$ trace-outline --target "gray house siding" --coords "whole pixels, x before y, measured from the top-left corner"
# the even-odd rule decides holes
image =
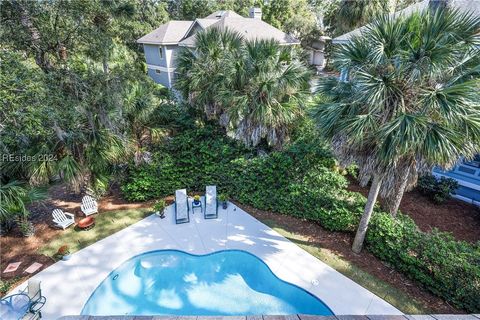
[[[147,64],[155,65],[157,66],[168,67],[167,62],[165,48],[157,45],[144,44],[144,51],[145,57]],[[163,57],[160,57],[160,48],[161,48],[163,53]]]
[[[170,89],[172,85],[172,78],[171,74],[173,70],[171,70],[172,66],[172,49],[178,46],[164,46],[156,45],[144,44],[144,52],[148,70],[148,74],[155,82],[160,84]],[[156,70],[159,70],[160,73],[157,73]],[[159,54],[161,49],[162,55]]]
[[[169,59],[169,67],[171,68],[175,68],[175,65],[176,57],[179,51],[183,49],[182,48],[178,46],[174,45],[176,46],[167,46],[166,49],[167,55]]]
[[[171,84],[169,80],[169,76],[167,72],[165,71],[161,71],[160,69],[160,74],[157,74],[155,70],[150,68],[148,68],[148,74],[155,82],[163,85],[168,88],[172,87],[171,86]]]
[[[437,177],[445,177],[455,179],[459,183],[459,187],[456,191],[454,196],[467,202],[480,206],[480,155],[478,155],[471,161],[460,160],[452,170],[446,171],[436,168],[433,169],[433,174]]]

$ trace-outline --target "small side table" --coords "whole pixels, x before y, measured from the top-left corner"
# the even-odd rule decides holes
[[[200,208],[202,214],[203,211],[203,208],[202,201],[200,201],[197,203],[194,202],[196,201],[192,201],[192,214],[194,214],[195,208]]]
[[[31,305],[31,299],[27,294],[23,293],[18,293],[4,298],[0,300],[0,315],[1,319],[20,319],[26,315]]]

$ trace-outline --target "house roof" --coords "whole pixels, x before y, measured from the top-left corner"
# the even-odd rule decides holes
[[[219,10],[221,11],[217,11],[204,18],[207,19],[218,19],[224,17],[243,18],[242,16],[233,11],[229,10]]]
[[[193,47],[195,44],[195,34],[190,36],[192,30],[196,24],[202,29],[206,29],[213,26],[223,30],[228,28],[241,34],[246,40],[267,39],[273,39],[284,45],[295,44],[300,44],[299,40],[259,19],[249,18],[245,18],[230,10],[224,11],[217,11],[204,18],[197,19],[194,21],[177,21],[173,20],[162,25],[158,28],[148,34],[137,40],[138,43],[153,44],[177,44],[184,46]]]
[[[192,21],[184,21],[172,20],[162,25],[158,28],[137,40],[138,43],[155,44],[176,44],[185,37],[187,32],[190,28],[193,23]]]
[[[451,0],[451,7],[457,9],[461,12],[471,12],[476,15],[480,15],[480,1],[470,0]],[[416,12],[425,10],[428,6],[431,0],[425,0],[407,7],[390,15],[393,17],[397,17],[401,15],[410,15]],[[352,37],[360,35],[361,33],[365,31],[368,25],[356,29],[333,39],[332,38],[332,43],[337,44],[345,43],[349,41]]]
[[[222,30],[227,29],[238,32],[244,39],[249,40],[271,39],[275,40],[284,45],[295,44],[300,44],[299,40],[280,30],[261,20],[261,19],[229,17],[223,17],[215,23],[210,25],[209,27],[215,27]],[[179,42],[180,47],[181,46],[193,47],[195,44],[196,36],[195,34]]]
[[[199,18],[201,19],[196,19],[195,22],[199,24],[198,25],[204,29],[205,29],[211,25],[217,22],[219,20],[215,19]]]

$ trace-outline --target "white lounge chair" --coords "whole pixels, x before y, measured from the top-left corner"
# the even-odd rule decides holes
[[[185,223],[189,222],[189,209],[187,197],[187,193],[186,189],[182,189],[180,190],[176,190],[175,195],[175,216],[176,224]]]
[[[218,210],[217,195],[216,186],[207,186],[206,188],[205,199],[205,203],[206,203],[205,207],[204,218],[207,219],[213,219],[218,218]]]
[[[96,200],[90,196],[89,197],[88,195],[83,197],[81,207],[81,211],[86,215],[84,216],[88,216],[90,215],[98,212],[98,206]]]
[[[59,227],[60,227],[64,230],[71,225],[75,223],[74,216],[73,214],[66,212],[61,211],[63,210],[58,209],[54,209],[52,213],[53,218],[53,222]]]

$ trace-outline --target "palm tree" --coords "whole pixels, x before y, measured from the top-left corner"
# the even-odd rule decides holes
[[[239,34],[228,29],[223,31],[217,28],[210,28],[205,31],[197,33],[195,48],[182,50],[178,55],[176,65],[177,78],[175,87],[191,105],[203,111],[207,119],[218,119],[224,112],[224,107],[216,98],[218,92],[225,88],[226,81],[236,71],[235,64],[239,61],[238,56],[243,40]]]
[[[182,51],[177,58],[177,76],[176,87],[191,105],[203,111],[208,119],[215,119],[234,136],[249,146],[257,146],[264,138],[270,146],[280,147],[287,139],[289,127],[301,112],[301,107],[308,95],[310,74],[298,57],[295,49],[284,47],[273,41],[243,41],[242,37],[235,32],[212,28],[197,34],[195,49]]]
[[[14,180],[4,184],[0,180],[0,227],[9,228],[12,222],[18,219],[25,221],[28,219],[29,213],[27,206],[31,203],[45,199],[46,193],[44,189],[36,187],[29,187],[19,181]]]
[[[155,89],[145,84],[140,85],[136,83],[130,87],[125,99],[123,115],[126,123],[126,132],[132,141],[133,146],[135,150],[134,157],[134,161],[137,166],[144,163],[146,154],[145,147],[152,142],[157,142],[161,137],[163,132],[160,126],[157,112],[160,102],[153,93]]]
[[[414,14],[408,17],[383,17],[368,26],[365,32],[339,48],[334,57],[337,67],[348,69],[350,78],[347,83],[331,78],[320,84],[319,91],[330,98],[330,103],[318,106],[316,116],[320,129],[332,142],[333,150],[343,164],[356,162],[360,170],[360,182],[363,186],[372,181],[367,202],[353,246],[354,252],[360,252],[373,208],[379,193],[390,200],[387,208],[392,214],[396,213],[404,191],[415,183],[419,172],[430,171],[433,166],[448,168],[455,164],[460,156],[471,157],[480,150],[480,102],[479,85],[480,67],[479,63],[480,18],[456,11],[438,9]]]
[[[230,124],[237,138],[248,146],[257,146],[264,138],[270,146],[281,147],[288,138],[288,130],[302,112],[302,107],[310,93],[309,88],[310,73],[298,57],[296,51],[290,47],[281,46],[273,40],[259,40],[245,43],[242,51],[241,62],[237,64],[236,76],[230,77],[226,88],[218,94],[224,104],[228,106],[227,112],[230,120]]]
[[[341,0],[338,10],[332,18],[335,22],[336,28],[336,33],[341,34],[348,32],[356,28],[364,25],[368,23],[378,16],[390,13],[394,10],[396,0]]]

